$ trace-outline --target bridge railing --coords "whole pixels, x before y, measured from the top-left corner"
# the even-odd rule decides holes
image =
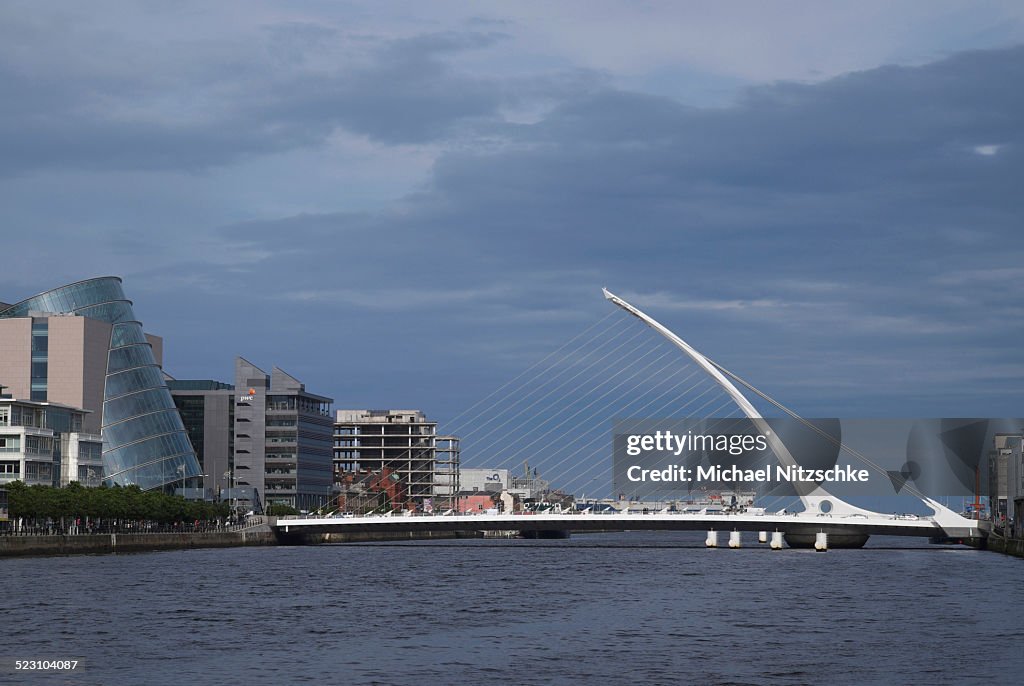
[[[508,513],[479,511],[456,512],[452,511],[438,512],[380,512],[360,514],[344,513],[278,516],[277,521],[312,520],[332,521],[373,518],[413,519],[428,517],[455,517],[466,518],[496,516],[526,517],[547,516],[575,517],[580,516],[620,516],[641,517],[658,515],[685,518],[703,518],[710,517],[726,519],[737,517],[757,517],[774,518],[781,517],[846,523],[851,524],[869,520],[867,516],[858,514],[848,515],[836,515],[803,511],[753,512],[713,510],[706,511],[672,510],[648,508],[615,510],[589,511],[568,510],[560,511],[525,511]],[[877,513],[869,519],[876,521],[932,521],[932,516],[907,513],[895,513],[889,514]]]

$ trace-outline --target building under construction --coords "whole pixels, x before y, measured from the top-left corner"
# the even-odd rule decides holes
[[[400,498],[402,502],[392,502],[393,509],[418,509],[424,511],[450,508],[459,489],[459,443],[455,436],[437,436],[437,423],[429,420],[420,410],[337,410],[334,428],[334,476],[336,492],[350,498],[357,492],[364,492],[366,500],[373,500],[379,492],[390,500]],[[375,480],[367,475],[379,475]]]
[[[345,472],[340,475],[335,485],[336,495],[332,508],[340,512],[348,512],[356,514],[364,514],[374,512],[387,512],[406,508],[410,503],[406,490],[397,476],[386,467],[376,473],[365,469],[358,472]]]

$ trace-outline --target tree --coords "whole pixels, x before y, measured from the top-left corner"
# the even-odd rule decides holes
[[[288,505],[276,503],[268,506],[267,511],[267,516],[285,516],[298,514],[298,510]]]
[[[86,517],[119,521],[148,521],[168,524],[177,521],[214,521],[228,515],[230,507],[227,503],[190,502],[179,496],[171,496],[158,491],[142,491],[137,485],[87,488],[74,481],[63,489],[40,485],[27,486],[23,481],[7,483],[9,512],[11,517],[21,517],[30,522],[39,523],[47,518],[60,519]],[[288,508],[290,514],[295,514],[294,509]]]

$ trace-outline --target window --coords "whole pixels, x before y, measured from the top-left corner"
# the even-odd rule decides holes
[[[52,439],[48,437],[26,435],[25,440],[27,453],[42,455],[50,455],[53,451],[53,446]]]
[[[102,459],[102,445],[99,443],[95,443],[83,441],[79,443],[79,459],[84,461],[97,462]]]
[[[78,482],[87,485],[98,485],[98,481],[102,476],[102,468],[96,469],[85,466],[79,466],[78,471]]]

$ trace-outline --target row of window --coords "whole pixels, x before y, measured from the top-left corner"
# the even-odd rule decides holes
[[[116,479],[118,483],[128,485],[135,484],[144,489],[181,480],[186,475],[191,477],[188,464],[192,455],[190,450],[189,454],[175,455],[162,460],[131,468],[119,467]],[[115,472],[111,471],[109,475],[113,476]]]
[[[105,399],[111,399],[144,389],[159,388],[165,385],[159,368],[153,363],[148,366],[144,366],[107,375],[105,385]]]
[[[138,344],[144,344],[148,342],[142,329],[142,325],[137,322],[128,322],[117,324],[113,327],[110,348],[116,348],[129,345]]]
[[[0,426],[21,426],[35,428],[46,428],[46,414],[43,408],[33,408],[14,405],[13,406],[0,408]]]
[[[52,455],[54,446],[53,437],[28,435],[25,438],[25,443],[23,447],[19,436],[0,436],[0,451],[5,452],[23,452],[30,454],[48,456]]]
[[[274,411],[288,411],[297,410],[305,413],[329,416],[330,412],[330,403],[326,403],[299,396],[286,396],[268,395],[266,399],[266,409]]]
[[[147,344],[139,344],[110,350],[107,370],[108,374],[114,374],[118,371],[155,364],[155,358],[151,347]]]
[[[121,397],[113,400],[105,401],[103,417],[105,427],[132,417],[162,410],[172,409],[177,410],[168,391],[163,387]]]
[[[192,447],[184,431],[159,436],[155,436],[119,449],[108,451],[103,456],[104,461],[108,468],[117,471],[124,469],[133,464],[154,460],[166,455],[174,455],[192,452]]]
[[[432,425],[377,425],[365,426],[335,425],[332,432],[336,435],[417,436],[430,436],[435,435],[436,426]]]
[[[99,462],[102,458],[102,443],[87,441],[83,441],[78,443],[78,459],[91,462]]]
[[[367,447],[380,449],[384,448],[389,449],[406,449],[413,448],[425,450],[434,448],[434,446],[430,441],[423,439],[418,439],[412,442],[408,438],[404,439],[376,437],[364,437],[359,438],[345,437],[334,437],[333,446],[342,448],[353,447]]]
[[[26,316],[30,310],[67,313],[82,309],[94,303],[103,303],[126,299],[119,280],[115,278],[100,278],[65,286],[39,295],[22,302],[5,312],[6,317]]]
[[[107,427],[103,436],[109,451],[150,436],[178,431],[182,428],[180,417],[175,409],[170,409],[138,417],[134,420]]]

